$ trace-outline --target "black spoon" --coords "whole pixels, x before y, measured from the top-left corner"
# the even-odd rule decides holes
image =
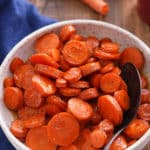
[[[133,120],[137,113],[138,108],[140,104],[141,94],[141,86],[140,75],[137,69],[134,65],[130,63],[126,63],[125,65],[121,67],[121,76],[126,83],[128,88],[128,94],[130,98],[130,106],[129,110],[125,112],[123,117],[123,121],[121,125],[115,128],[115,133],[111,140],[106,144],[103,150],[109,150],[110,147],[115,138],[120,134],[129,123]]]

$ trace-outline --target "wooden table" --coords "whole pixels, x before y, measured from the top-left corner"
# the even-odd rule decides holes
[[[78,19],[90,19],[101,20],[112,23],[124,28],[133,33],[143,40],[144,42],[150,46],[150,26],[146,25],[145,23],[141,21],[137,13],[136,8],[136,4],[137,0],[106,0],[109,2],[110,6],[110,10],[109,14],[105,17],[102,16],[98,14],[78,0],[29,0],[31,1],[38,7],[41,13],[52,18],[56,18],[59,20]],[[150,150],[150,144],[144,149],[145,150]]]

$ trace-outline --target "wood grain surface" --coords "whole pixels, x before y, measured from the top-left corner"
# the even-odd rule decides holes
[[[138,15],[137,10],[136,3],[137,5],[137,0],[107,0],[110,6],[110,10],[107,16],[105,17],[104,17],[97,13],[87,6],[83,4],[80,0],[29,0],[32,2],[37,6],[41,13],[52,18],[55,18],[59,20],[78,19],[89,19],[100,20],[108,22],[119,26],[133,33],[141,39],[149,46],[150,46],[150,27],[141,20]],[[150,150],[150,144],[146,146],[144,150]]]

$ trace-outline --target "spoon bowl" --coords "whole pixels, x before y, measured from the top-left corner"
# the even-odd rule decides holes
[[[121,133],[124,129],[135,117],[137,113],[138,108],[140,104],[141,96],[141,84],[140,75],[137,68],[131,63],[127,63],[121,67],[121,75],[122,79],[126,82],[128,90],[128,94],[130,98],[130,108],[125,112],[124,113],[123,120],[122,124],[115,128],[115,133],[111,140],[108,142],[104,148],[104,150],[109,150],[110,147],[115,138]]]

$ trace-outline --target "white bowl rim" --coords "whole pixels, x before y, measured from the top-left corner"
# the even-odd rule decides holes
[[[75,19],[71,20],[68,20],[62,21],[52,24],[45,26],[31,33],[26,36],[15,45],[8,54],[3,61],[0,67],[0,76],[2,71],[1,68],[1,66],[5,65],[7,61],[6,60],[10,58],[17,49],[26,41],[30,39],[36,35],[37,35],[45,31],[46,30],[52,30],[53,28],[57,28],[61,26],[63,26],[67,24],[76,24],[74,25],[81,24],[89,24],[105,26],[106,27],[117,31],[126,35],[131,38],[135,40],[135,41],[140,43],[141,47],[143,47],[143,49],[147,49],[148,50],[149,48],[145,43],[133,34],[130,32],[116,25],[109,23],[101,21],[96,20],[82,19]],[[16,148],[18,148],[18,147],[22,150],[29,150],[29,148],[23,144],[13,136],[13,135],[3,122],[5,122],[0,115],[0,124],[3,131],[6,136],[9,140],[12,145]],[[128,150],[136,150],[136,149],[140,144],[144,143],[144,141],[148,138],[150,138],[150,128],[138,141],[127,149]],[[150,55],[150,52],[149,53]]]

